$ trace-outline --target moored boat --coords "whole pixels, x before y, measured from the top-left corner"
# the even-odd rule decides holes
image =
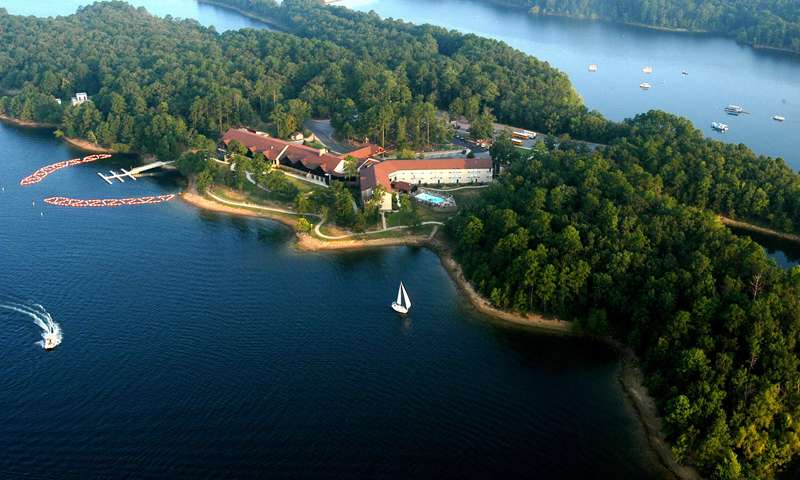
[[[712,122],[711,127],[715,130],[723,133],[728,131],[729,129],[728,125],[723,123],[717,122]]]
[[[408,313],[411,307],[411,301],[405,288],[401,281],[398,291],[396,300],[391,305],[392,309],[397,312],[403,314]]]
[[[742,113],[744,113],[744,108],[738,105],[729,105],[724,108],[724,110],[730,115],[738,115]]]

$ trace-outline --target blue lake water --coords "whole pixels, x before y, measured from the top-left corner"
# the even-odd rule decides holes
[[[797,141],[800,136],[800,56],[770,51],[758,51],[722,37],[649,30],[613,24],[531,16],[524,11],[495,6],[483,0],[344,0],[337,4],[365,11],[373,10],[380,15],[416,23],[428,23],[499,40],[545,61],[566,73],[589,108],[598,110],[610,119],[619,120],[653,109],[660,109],[686,117],[710,137],[730,142],[744,143],[759,153],[782,157],[796,169],[800,169]],[[740,104],[751,114],[734,117],[725,114],[722,109],[729,104]],[[727,134],[715,133],[710,126],[713,121],[725,122],[731,127]],[[640,90],[639,84],[646,81],[654,85],[650,91]],[[787,117],[784,123],[775,122],[771,117],[777,114]],[[653,73],[648,75],[641,72],[644,66],[653,66]],[[589,63],[599,65],[596,73],[588,72]],[[685,69],[690,75],[681,75]]]
[[[96,172],[131,165],[131,158],[61,169],[33,187],[21,188],[18,181],[42,165],[80,156],[47,132],[0,126],[0,303],[41,304],[63,328],[64,342],[50,353],[38,346],[39,330],[27,316],[0,308],[0,478],[138,478],[373,477],[396,478],[446,476],[469,478],[540,476],[554,478],[652,478],[658,472],[646,455],[641,430],[616,381],[617,355],[602,345],[538,334],[492,323],[466,305],[433,252],[417,248],[392,248],[353,253],[313,254],[295,252],[288,229],[269,221],[245,220],[202,212],[180,201],[141,207],[70,209],[43,205],[42,198],[57,195],[85,198],[124,197],[177,192],[174,180],[149,178],[108,186]],[[388,308],[402,279],[414,301],[413,313],[404,321]]]

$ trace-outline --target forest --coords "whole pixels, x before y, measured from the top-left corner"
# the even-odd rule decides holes
[[[657,400],[676,459],[696,465],[707,479],[770,478],[800,450],[800,425],[794,421],[800,414],[800,349],[797,344],[800,327],[800,268],[781,270],[752,239],[735,236],[708,210],[687,206],[665,192],[659,178],[640,168],[621,168],[604,152],[589,153],[566,145],[547,148],[543,142],[533,151],[524,154],[513,148],[508,137],[497,142],[493,152],[506,160],[509,169],[447,226],[457,257],[471,283],[498,307],[523,312],[539,312],[574,321],[579,330],[592,335],[613,335],[633,348],[641,360],[648,389]]]
[[[738,42],[759,47],[768,47],[800,53],[800,3],[794,0],[574,0],[502,0],[503,4],[517,5],[528,9],[533,15],[562,15],[576,18],[593,19],[663,28],[716,33],[735,38]]]

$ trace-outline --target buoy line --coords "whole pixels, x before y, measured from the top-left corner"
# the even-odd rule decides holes
[[[127,198],[93,199],[88,200],[62,197],[53,197],[45,198],[44,202],[55,206],[77,208],[92,208],[109,207],[130,206],[163,203],[174,199],[176,194],[168,194],[166,195],[150,196]]]
[[[58,170],[80,164],[93,162],[99,160],[110,158],[113,155],[107,154],[98,154],[96,155],[92,155],[78,159],[67,160],[48,165],[37,170],[32,174],[24,178],[20,182],[20,186],[29,186],[40,182],[50,174]]]

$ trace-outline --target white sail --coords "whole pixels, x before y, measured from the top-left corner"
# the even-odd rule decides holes
[[[401,288],[403,299],[403,305],[408,309],[412,308],[411,307],[411,302],[406,290],[402,284],[401,282]]]
[[[398,290],[396,302],[397,305],[402,305],[402,297],[404,289],[403,286],[402,282],[401,282]]]

